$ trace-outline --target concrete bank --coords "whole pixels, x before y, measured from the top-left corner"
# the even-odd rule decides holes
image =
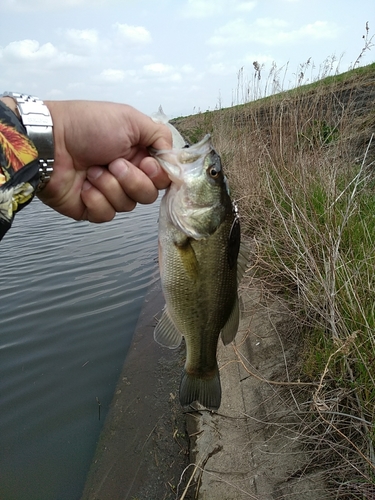
[[[304,425],[299,416],[303,411],[307,392],[300,396],[300,386],[286,383],[291,380],[296,353],[294,338],[288,338],[288,313],[280,302],[266,304],[257,288],[247,283],[242,294],[245,306],[245,312],[235,344],[225,347],[219,342],[218,356],[223,390],[222,406],[217,414],[203,410],[189,414],[183,414],[178,402],[178,387],[183,361],[183,350],[172,351],[158,346],[153,339],[155,315],[160,312],[164,304],[159,282],[150,291],[145,302],[130,351],[126,359],[109,415],[105,424],[88,478],[82,500],[193,500],[240,500],[244,499],[271,500],[286,499],[323,500],[331,498],[322,480],[322,470],[313,464],[304,448],[299,430]]]

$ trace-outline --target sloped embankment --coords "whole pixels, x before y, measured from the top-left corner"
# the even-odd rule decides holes
[[[223,498],[354,498],[372,499],[375,493],[372,433],[374,413],[373,382],[373,305],[375,301],[373,273],[375,238],[374,215],[374,161],[375,143],[371,138],[375,130],[375,64],[334,78],[245,105],[175,120],[175,124],[193,143],[209,131],[223,159],[232,189],[239,201],[244,229],[254,242],[251,260],[253,279],[244,287],[257,304],[254,318],[263,310],[272,320],[272,328],[263,321],[248,329],[245,340],[236,339],[244,349],[242,353],[234,346],[235,358],[226,359],[222,368],[223,387],[231,379],[228,396],[239,403],[239,411],[229,402],[230,414],[225,411],[225,399],[219,415],[197,418],[196,447],[197,476],[202,469],[198,498],[205,499],[215,498],[215,492],[220,490]],[[239,366],[246,372],[233,379],[231,365]],[[261,350],[265,337],[275,349]],[[275,303],[283,304],[279,316],[272,311]],[[225,447],[218,435],[230,436]],[[227,356],[227,351],[219,348],[219,356]],[[247,384],[253,385],[254,389],[244,390]]]
[[[351,143],[351,149],[354,157],[362,155],[368,144],[371,133],[375,131],[375,63],[368,66],[334,77],[330,77],[325,80],[253,102],[224,109],[205,112],[173,120],[172,122],[184,136],[193,143],[200,139],[207,133],[212,133],[215,139],[218,125],[227,132],[229,138],[232,134],[233,129],[248,129],[250,133],[256,130],[262,134],[265,144],[273,132],[275,121],[286,115],[292,116],[297,107],[308,109],[311,121],[318,115],[326,118],[326,124],[335,127],[340,121],[344,112],[351,117],[352,134],[347,138]],[[324,130],[319,130],[319,136],[309,136],[311,140],[320,139],[324,141]],[[301,132],[312,123],[301,123],[299,125]],[[375,149],[375,140],[371,146],[372,157]]]

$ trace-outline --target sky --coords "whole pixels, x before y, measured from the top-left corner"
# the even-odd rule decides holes
[[[170,118],[226,107],[259,97],[268,92],[284,89],[352,68],[363,48],[366,22],[369,22],[369,38],[375,33],[375,5],[373,0],[257,0],[252,1],[236,0],[0,0],[0,92],[8,90],[33,94],[43,99],[83,99],[125,102],[148,114],[155,112],[160,105]],[[375,47],[365,51],[359,65],[371,64],[375,59]]]

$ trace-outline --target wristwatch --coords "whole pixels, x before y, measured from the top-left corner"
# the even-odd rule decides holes
[[[25,126],[28,136],[35,146],[38,152],[39,169],[40,179],[37,191],[42,190],[49,181],[53,171],[54,155],[53,128],[53,122],[49,111],[46,105],[38,97],[14,92],[5,92],[0,97],[10,97],[16,102],[21,122]]]

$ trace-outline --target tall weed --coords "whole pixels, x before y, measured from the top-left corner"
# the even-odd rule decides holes
[[[301,349],[300,376],[319,384],[311,396],[312,419],[317,419],[311,427],[325,437],[315,449],[326,456],[327,451],[336,454],[337,474],[330,472],[332,482],[339,486],[342,497],[360,491],[358,498],[370,498],[374,491],[375,457],[374,451],[375,393],[375,176],[373,133],[375,129],[374,107],[375,103],[374,81],[375,67],[371,65],[339,77],[247,104],[192,117],[179,124],[182,132],[189,130],[195,140],[200,139],[198,131],[212,131],[215,146],[222,156],[234,195],[239,202],[243,231],[254,239],[253,271],[263,282],[269,294],[284,295],[291,312],[291,329],[299,334]],[[249,90],[237,90],[237,95],[247,101]],[[273,81],[272,86],[282,88],[282,82]],[[260,66],[255,68],[259,78],[262,70]],[[278,78],[275,68],[270,78]],[[322,453],[321,442],[326,444]]]
[[[244,121],[239,130],[236,125],[234,131],[236,146],[227,157],[232,159],[229,169],[232,185],[240,202],[245,229],[256,241],[255,275],[265,281],[271,293],[285,295],[295,322],[294,329],[299,330],[304,346],[304,361],[300,368],[312,381],[320,380],[319,388],[313,395],[313,408],[326,428],[326,440],[331,440],[331,448],[342,455],[342,443],[349,452],[347,464],[356,463],[353,472],[356,479],[372,484],[375,470],[374,440],[375,404],[375,182],[371,132],[367,129],[368,145],[359,156],[356,130],[352,127],[358,117],[355,92],[343,95],[333,83],[328,88],[318,87],[306,94],[271,99],[266,106],[251,106],[237,118],[237,122]],[[360,425],[348,425],[348,415],[359,419]]]

